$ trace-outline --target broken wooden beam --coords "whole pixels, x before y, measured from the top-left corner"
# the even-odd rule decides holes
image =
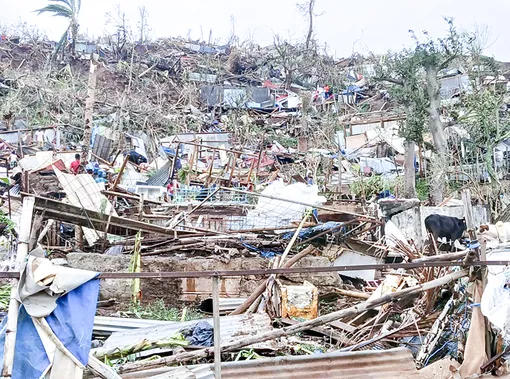
[[[103,231],[108,227],[107,232],[111,234],[122,235],[134,235],[139,231],[151,233],[181,237],[193,235],[193,232],[187,231],[175,230],[148,223],[97,212],[88,210],[55,200],[38,196],[33,196],[35,199],[35,210],[43,214],[44,219],[52,219],[69,223],[84,227],[92,228]],[[29,196],[28,194],[22,193],[23,196]]]

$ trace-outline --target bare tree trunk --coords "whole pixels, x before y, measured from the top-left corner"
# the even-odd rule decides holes
[[[415,167],[414,163],[415,155],[415,142],[411,141],[406,141],[405,144],[404,174],[404,189],[403,198],[412,198],[416,197],[415,176]]]
[[[75,56],[76,44],[78,33],[78,25],[76,20],[73,20],[71,24],[71,56],[73,57]]]
[[[312,38],[313,34],[313,24],[314,10],[315,0],[309,0],[308,7],[309,25],[308,33],[307,35],[306,42],[306,46],[305,44],[307,51],[309,48],[310,42]]]
[[[97,76],[97,71],[98,63],[94,54],[91,55],[90,68],[88,82],[88,90],[85,108],[85,119],[83,141],[82,140],[84,155],[83,159],[86,159],[86,156],[90,148],[90,142],[92,125],[93,117],[93,110],[95,101],[95,97]]]
[[[438,68],[430,65],[425,67],[426,73],[426,77],[427,91],[430,103],[429,108],[429,126],[433,139],[436,151],[432,166],[432,171],[431,190],[432,200],[436,205],[442,201],[446,182],[447,152],[447,143],[443,125],[440,119],[440,95],[439,91],[440,87],[439,82],[437,78]]]

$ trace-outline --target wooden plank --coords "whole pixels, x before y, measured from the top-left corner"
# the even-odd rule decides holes
[[[320,334],[335,341],[340,344],[346,344],[349,342],[350,338],[342,333],[332,329],[328,329],[327,327],[321,327],[320,326],[309,329],[309,331]],[[298,321],[286,318],[280,319],[280,321],[287,326],[290,325],[296,325],[301,323]]]
[[[141,221],[128,219],[116,216],[101,213],[88,210],[58,201],[38,196],[34,196],[35,200],[35,209],[40,212],[44,212],[44,218],[57,220],[70,223],[84,227],[92,227],[97,230],[104,231],[110,219],[107,233],[121,235],[133,235],[139,231],[158,234],[174,236],[175,232],[178,237],[193,234],[193,232],[187,231],[179,231],[147,223]],[[29,194],[22,193],[23,197]]]

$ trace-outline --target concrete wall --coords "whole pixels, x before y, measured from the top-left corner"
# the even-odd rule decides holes
[[[391,217],[391,221],[398,227],[407,238],[413,239],[418,247],[422,247],[427,234],[424,223],[425,218],[432,214],[437,214],[460,218],[464,217],[464,206],[444,207],[414,207]],[[476,226],[490,222],[490,214],[488,210],[485,206],[474,206],[473,209],[474,221]]]
[[[260,257],[240,258],[233,258],[226,262],[222,262],[216,257],[202,258],[150,257],[142,257],[142,272],[200,271],[266,269],[270,267],[270,260]],[[212,290],[211,278],[185,278],[181,279],[141,279],[142,301],[151,302],[160,299],[164,300],[166,304],[170,305],[183,300],[189,301],[200,300],[210,297]],[[71,267],[102,272],[129,272],[131,255],[110,255],[83,253],[72,253],[67,255],[68,264]],[[261,276],[225,277],[220,281],[220,297],[248,297],[259,284],[265,279]],[[121,279],[101,279],[100,300],[114,298],[122,302],[129,302],[131,295],[131,280]],[[306,280],[317,286],[336,286],[342,283],[340,277],[335,271],[330,273],[300,274],[291,274],[278,277],[285,283],[296,283],[301,284]],[[308,267],[331,266],[330,261],[324,257],[308,256],[299,261],[296,267]]]

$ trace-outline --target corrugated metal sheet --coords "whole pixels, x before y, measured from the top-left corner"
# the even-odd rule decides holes
[[[229,362],[222,365],[222,379],[254,378],[261,379],[266,378],[270,379],[331,378],[340,378],[344,379],[359,378],[389,379],[418,378],[419,374],[410,351],[402,348],[385,351],[367,351],[347,353],[336,352],[325,354],[306,356],[289,356],[237,362]]]
[[[184,329],[193,327],[199,321],[205,321],[213,326],[213,318],[207,319],[173,323],[165,325],[150,326],[143,328],[121,332],[114,333],[106,340],[103,346],[97,351],[107,351],[116,347],[136,344],[144,340],[151,342],[160,341],[162,338],[171,336]],[[227,344],[241,337],[245,337],[270,331],[273,329],[270,318],[267,314],[257,314],[248,315],[224,316],[220,318],[220,324],[221,344]],[[271,348],[275,346],[275,342],[270,341],[255,345],[255,347]]]
[[[403,347],[384,351],[336,352],[317,355],[299,356],[287,356],[265,359],[222,363],[221,368],[222,379],[289,379],[338,379],[423,379],[427,378],[417,370],[411,352]],[[186,366],[187,371],[174,368],[170,369],[166,368],[150,370],[143,372],[127,374],[121,376],[126,379],[145,378],[155,378],[165,373],[170,376],[160,376],[160,378],[176,379],[178,373],[195,373],[197,379],[214,379],[214,365]]]
[[[94,321],[93,331],[95,334],[106,335],[110,335],[115,332],[119,332],[136,329],[149,327],[159,325],[163,325],[174,324],[177,322],[165,321],[139,319],[129,318],[111,317],[95,316]]]
[[[168,160],[160,169],[147,180],[147,185],[152,186],[164,186],[169,177],[170,172],[172,164],[172,160]]]
[[[113,142],[114,141],[102,135],[97,135],[95,136],[93,148],[92,149],[92,153],[101,158],[107,161],[109,161],[112,148],[111,149]]]
[[[196,365],[194,366],[186,366],[167,368],[162,368],[130,373],[122,374],[122,379],[216,379],[213,370],[207,365]]]

